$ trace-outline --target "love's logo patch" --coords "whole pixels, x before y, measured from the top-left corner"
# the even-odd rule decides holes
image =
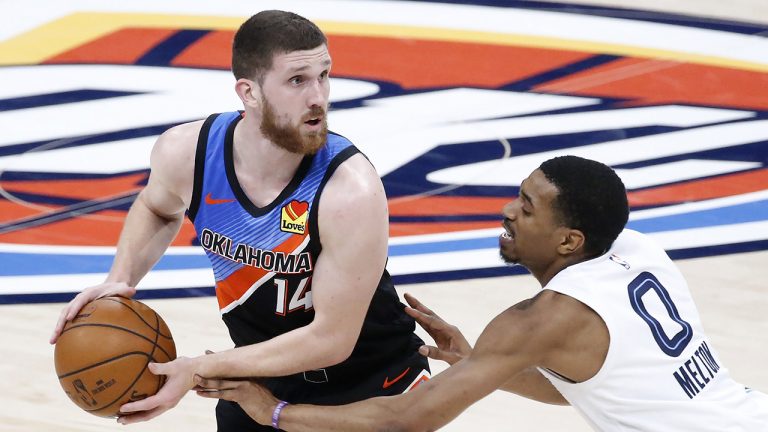
[[[303,235],[306,231],[309,203],[294,200],[282,208],[281,214],[280,231]]]

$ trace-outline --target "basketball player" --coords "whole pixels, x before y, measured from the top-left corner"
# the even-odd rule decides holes
[[[541,402],[573,405],[596,431],[657,431],[768,432],[768,398],[733,381],[704,332],[685,280],[663,249],[643,234],[623,228],[628,220],[628,205],[623,183],[609,167],[594,161],[568,156],[547,160],[522,183],[519,198],[505,206],[500,251],[505,262],[525,265],[544,288],[537,295],[505,310],[488,325],[472,350],[460,332],[413,299],[407,299],[415,309],[408,309],[436,339],[438,347],[422,347],[424,354],[450,361],[454,366],[405,395],[372,399],[341,407],[292,406],[275,399],[254,382],[196,378],[200,395],[236,401],[260,423],[277,425],[287,431],[432,431],[449,422],[475,401],[500,388]]]
[[[152,150],[150,180],[129,211],[107,282],[87,289],[75,297],[62,312],[51,340],[54,344],[63,327],[88,301],[108,295],[133,296],[138,282],[158,260],[178,232],[186,210],[213,267],[220,310],[236,347],[230,351],[150,365],[151,372],[167,376],[167,382],[157,395],[122,406],[122,424],[148,420],[173,407],[194,385],[194,374],[222,377],[268,377],[263,383],[280,398],[322,404],[342,404],[372,396],[399,394],[428,376],[427,359],[417,353],[422,341],[414,335],[414,319],[405,314],[386,270],[388,226],[387,204],[382,182],[369,161],[346,138],[327,131],[331,61],[325,36],[315,24],[291,12],[265,11],[254,15],[241,26],[234,38],[232,67],[236,80],[235,88],[245,110],[212,115],[206,120],[177,126],[162,134]],[[216,408],[218,431],[266,430],[247,416],[236,403],[221,401]]]

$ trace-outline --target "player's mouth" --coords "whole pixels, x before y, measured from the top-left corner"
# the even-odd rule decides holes
[[[502,222],[502,227],[504,228],[504,232],[501,234],[501,238],[505,240],[514,240],[515,234],[514,236],[514,232],[510,226],[509,227],[509,222],[506,220]]]

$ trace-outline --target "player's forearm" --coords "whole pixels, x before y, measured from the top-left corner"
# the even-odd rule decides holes
[[[135,286],[159,260],[177,234],[183,222],[183,214],[167,217],[161,216],[149,209],[142,199],[140,195],[133,204],[126,217],[118,244],[115,258],[107,280],[109,282],[124,282],[131,286]]]
[[[395,412],[388,402],[390,398],[375,398],[358,403],[337,407],[306,405],[289,405],[280,413],[279,428],[291,432],[313,432],[319,430],[334,432],[403,432],[416,430],[414,425],[408,425],[401,420],[402,412]]]
[[[481,382],[480,375],[475,374],[473,366],[465,364],[453,366],[410,392],[394,396],[373,398],[342,406],[327,407],[308,405],[288,405],[280,415],[280,428],[289,432],[322,431],[347,432],[421,432],[434,431],[445,425],[455,418],[470,405],[492,391],[496,387],[491,384]]]
[[[326,367],[340,363],[350,356],[358,336],[346,334],[349,329],[323,330],[313,324],[299,328],[264,342],[197,358],[199,362],[196,372],[203,377],[260,377],[283,376]]]

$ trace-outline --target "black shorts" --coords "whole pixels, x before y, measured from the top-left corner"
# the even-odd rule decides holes
[[[389,366],[357,382],[344,388],[337,388],[327,391],[307,392],[297,400],[286,400],[290,403],[307,403],[321,405],[339,405],[379,396],[388,396],[404,393],[429,378],[429,368],[427,358],[415,352],[411,356]],[[251,419],[236,403],[219,399],[216,409],[217,431],[225,432],[275,431],[271,426],[262,426]],[[305,383],[306,388],[312,389],[313,384]]]

